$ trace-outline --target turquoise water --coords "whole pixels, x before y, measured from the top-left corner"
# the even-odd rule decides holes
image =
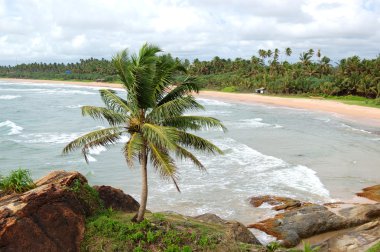
[[[246,223],[251,223],[272,214],[266,207],[255,209],[248,205],[248,197],[266,194],[273,194],[293,197],[314,202],[324,202],[349,198],[362,188],[380,182],[380,141],[379,128],[366,128],[338,119],[331,115],[296,109],[259,105],[238,104],[206,99],[199,100],[208,110],[196,114],[218,117],[230,130],[226,133],[218,131],[200,132],[201,135],[213,141],[225,151],[224,156],[209,156],[197,153],[208,169],[208,173],[201,173],[188,163],[184,162],[180,163],[180,186],[183,192],[178,194],[171,183],[161,180],[152,169],[149,175],[150,190],[148,208],[154,211],[171,210],[190,215],[213,212],[229,219],[236,219]],[[13,83],[0,80],[0,173],[6,174],[11,170],[21,167],[30,169],[36,179],[54,169],[77,170],[86,175],[92,184],[106,184],[121,188],[138,199],[140,190],[140,172],[138,167],[131,169],[127,167],[120,150],[122,143],[107,149],[101,148],[92,150],[89,166],[85,162],[79,152],[66,156],[61,155],[62,148],[71,140],[89,131],[103,127],[102,123],[81,116],[80,109],[81,105],[102,105],[96,88],[54,84]]]

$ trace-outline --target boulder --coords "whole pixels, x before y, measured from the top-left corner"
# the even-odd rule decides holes
[[[21,194],[14,194],[5,196],[0,199],[0,251],[79,251],[85,228],[85,217],[92,212],[90,205],[84,203],[75,191],[71,189],[73,185],[82,185],[87,183],[87,179],[77,172],[55,171],[35,183],[38,186],[34,189]]]
[[[257,239],[242,223],[235,221],[227,221],[214,214],[210,213],[205,214],[194,217],[193,218],[199,221],[201,221],[207,223],[212,223],[224,226],[226,229],[227,240],[231,240],[250,244],[256,244],[260,245],[261,244]]]
[[[320,244],[319,243],[320,252],[329,252],[348,251],[346,252],[353,251],[351,252],[358,251],[365,251],[374,245],[380,242],[380,221],[373,221],[360,226],[348,231],[346,233],[335,236]]]
[[[124,193],[122,190],[114,188],[110,186],[106,186],[102,185],[104,186],[94,186],[93,188],[98,191],[100,199],[104,201],[104,206],[107,208],[111,208],[115,210],[131,213],[132,212],[137,212],[139,208],[139,204],[133,197],[129,195]]]
[[[357,193],[356,195],[370,199],[375,201],[380,202],[380,185],[377,185],[369,187],[363,189],[363,192]]]
[[[346,208],[339,210],[335,213],[323,206],[317,205],[306,206],[299,209],[288,211],[284,213],[278,214],[274,217],[246,226],[249,228],[255,228],[263,231],[273,236],[282,241],[282,244],[287,247],[291,247],[295,246],[300,242],[302,238],[307,238],[319,234],[331,231],[343,229],[360,225],[371,221],[380,217],[380,204],[375,204],[373,205],[362,205]]]

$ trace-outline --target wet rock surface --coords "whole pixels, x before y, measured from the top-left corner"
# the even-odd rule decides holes
[[[375,201],[380,202],[380,185],[377,185],[369,187],[363,189],[363,192],[362,192],[355,194],[361,197],[364,197]]]
[[[300,243],[301,239],[306,238],[323,233],[357,226],[380,218],[380,204],[375,204],[371,205],[360,205],[347,208],[341,209],[336,212],[332,212],[326,207],[318,205],[312,205],[299,208],[299,209],[287,211],[283,213],[278,214],[274,217],[246,226],[249,228],[255,228],[265,232],[281,240],[282,244],[287,247],[293,247]]]
[[[373,221],[375,222],[370,222],[360,226],[343,234],[335,236],[320,244],[319,243],[320,248],[319,252],[327,252],[350,251],[365,251],[374,245],[380,242],[380,221]]]
[[[270,195],[265,195],[263,196],[251,197],[249,201],[251,205],[255,207],[259,207],[263,204],[266,203],[274,207],[270,208],[275,211],[286,210],[291,210],[299,208],[304,206],[313,205],[310,203],[306,202],[302,202],[299,200],[294,199],[287,197],[282,197]]]

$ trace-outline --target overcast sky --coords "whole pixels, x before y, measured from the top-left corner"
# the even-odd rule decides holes
[[[294,58],[298,58],[299,53],[310,48],[321,49],[322,53],[335,60],[354,55],[371,58],[380,54],[380,0],[187,0],[31,0],[0,0],[0,64],[12,64],[26,62],[72,62],[82,58],[94,57],[99,58],[109,58],[120,49],[129,48],[134,51],[145,42],[155,43],[165,51],[181,58],[190,58],[210,59],[215,56],[234,58],[239,57],[248,58],[257,53],[258,49],[270,49],[291,47],[294,52]]]

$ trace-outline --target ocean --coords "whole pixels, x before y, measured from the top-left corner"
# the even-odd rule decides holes
[[[207,172],[200,172],[189,163],[178,160],[181,193],[168,181],[161,180],[158,174],[153,169],[149,169],[149,188],[148,209],[155,211],[171,210],[188,215],[197,215],[209,212],[215,213],[226,219],[235,219],[247,224],[274,215],[268,206],[254,208],[249,205],[249,197],[269,194],[291,197],[307,201],[322,203],[353,198],[354,193],[367,186],[380,183],[380,129],[360,126],[329,114],[293,108],[269,106],[260,104],[241,104],[208,99],[198,99],[207,109],[193,114],[211,116],[220,119],[228,128],[227,134],[217,130],[199,132],[199,134],[217,144],[226,154],[217,156],[195,153],[207,168]],[[66,156],[62,156],[62,149],[68,142],[85,133],[106,126],[101,122],[81,116],[80,107],[84,105],[103,106],[96,88],[44,83],[19,83],[8,81],[0,81],[0,174],[6,175],[10,170],[20,168],[30,169],[34,178],[38,178],[53,170],[77,170],[86,176],[91,184],[105,184],[120,188],[138,200],[140,192],[140,167],[131,168],[127,167],[121,151],[122,141],[113,147],[93,149],[90,153],[90,163],[86,164],[79,151]],[[126,93],[119,90],[120,96]]]

